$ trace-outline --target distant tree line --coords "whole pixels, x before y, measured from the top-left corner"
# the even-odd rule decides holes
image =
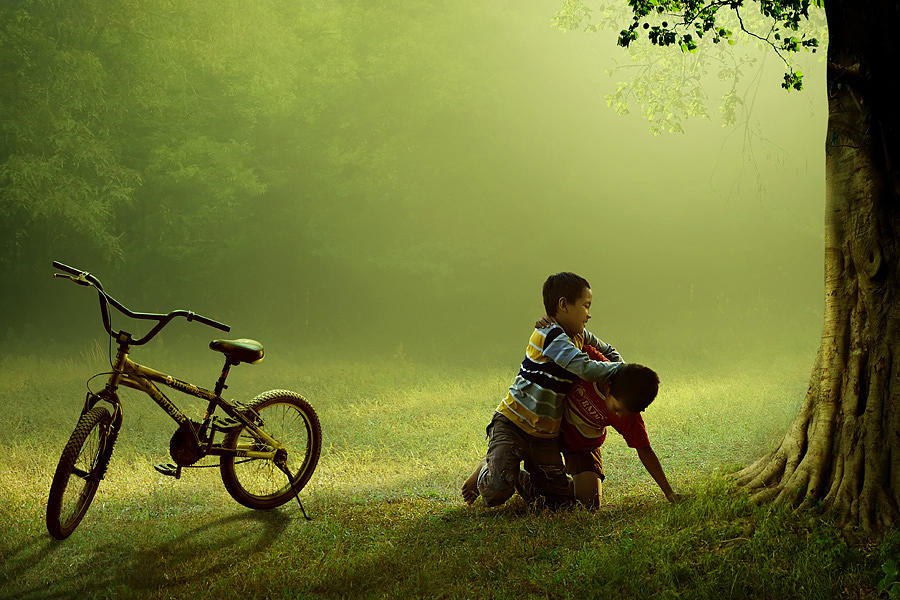
[[[119,273],[153,294],[161,309],[178,297],[174,290],[189,287],[210,299],[226,292],[215,285],[236,268],[245,272],[245,289],[227,291],[228,295],[250,297],[258,280],[303,282],[285,294],[300,310],[315,310],[308,300],[347,284],[332,281],[337,266],[351,264],[355,258],[331,242],[339,227],[344,238],[363,234],[396,169],[396,148],[405,146],[399,132],[428,117],[427,98],[411,89],[400,110],[385,113],[377,98],[405,77],[427,84],[428,74],[412,72],[401,57],[427,55],[428,45],[412,36],[385,37],[386,28],[364,30],[366,21],[390,19],[400,25],[416,19],[417,3],[405,3],[405,10],[367,7],[362,3],[299,3],[282,0],[171,3],[165,0],[121,0],[100,3],[83,0],[11,0],[0,9],[0,77],[5,84],[0,113],[0,271],[5,281],[0,307],[6,316],[28,313],[36,282],[49,275],[51,258],[66,259],[100,273]],[[342,278],[354,278],[354,269],[342,269]],[[298,318],[308,325],[310,314]]]

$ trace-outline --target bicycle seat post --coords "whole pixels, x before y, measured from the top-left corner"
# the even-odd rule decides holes
[[[227,356],[220,376],[215,385],[214,392],[217,396],[221,396],[222,392],[228,387],[225,382],[230,370],[231,366],[239,364],[238,362],[234,362],[229,358]]]
[[[225,382],[231,366],[238,364],[227,357],[219,378],[216,383],[214,390],[216,397],[220,398],[223,391],[228,387]],[[212,420],[212,415],[217,405],[217,400],[214,399],[209,402],[205,413],[203,422],[197,436],[202,440],[206,439],[206,434]],[[212,444],[212,436],[210,436],[207,441]]]

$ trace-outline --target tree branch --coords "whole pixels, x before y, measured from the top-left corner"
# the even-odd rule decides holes
[[[754,33],[746,28],[740,13],[739,8],[735,7],[734,9],[740,25],[741,30],[752,37],[756,38],[771,46],[775,52],[783,61],[788,67],[792,73],[794,72],[792,67],[788,60],[780,53],[778,47],[768,39],[768,34],[765,38]],[[770,31],[770,35],[774,27],[774,19],[773,21],[773,25]]]

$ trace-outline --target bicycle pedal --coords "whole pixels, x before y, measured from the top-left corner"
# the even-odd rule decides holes
[[[154,465],[154,469],[161,474],[167,476],[173,477],[179,480],[181,473],[181,467],[170,463],[161,463]]]

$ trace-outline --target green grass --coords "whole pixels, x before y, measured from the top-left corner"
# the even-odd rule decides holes
[[[848,546],[828,521],[752,504],[721,475],[763,453],[786,428],[805,390],[809,357],[775,361],[768,366],[749,359],[699,367],[662,359],[647,362],[659,367],[663,381],[660,396],[645,415],[651,440],[676,490],[689,496],[676,507],[665,503],[634,453],[615,435],[604,445],[606,507],[595,514],[580,510],[551,513],[529,511],[517,497],[498,510],[463,506],[458,487],[485,450],[484,427],[515,371],[516,364],[452,370],[405,361],[382,364],[304,357],[235,368],[227,395],[245,399],[272,387],[289,387],[307,396],[321,417],[325,438],[319,469],[301,496],[313,520],[304,521],[295,502],[272,512],[255,512],[239,506],[225,492],[216,469],[189,470],[179,482],[156,474],[151,464],[165,460],[173,424],[149,399],[125,391],[125,422],[107,476],[81,526],[63,543],[50,539],[43,524],[46,496],[58,456],[77,418],[87,374],[101,370],[105,349],[89,348],[71,360],[0,357],[0,402],[10,434],[0,440],[5,459],[0,470],[0,596],[17,598],[78,597],[293,597],[828,598],[876,597],[884,561],[899,554],[900,542],[891,537],[883,546]],[[211,386],[219,365],[214,354],[185,364],[160,347],[135,357],[180,377]],[[190,415],[203,411],[201,402],[172,393],[171,398]]]

